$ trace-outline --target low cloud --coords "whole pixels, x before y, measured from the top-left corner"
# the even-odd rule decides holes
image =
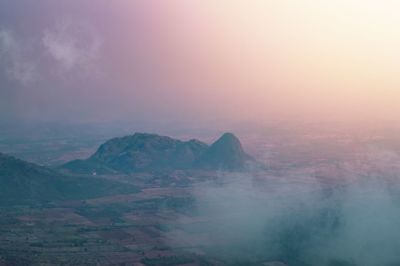
[[[400,234],[398,227],[400,220],[400,189],[398,185],[398,171],[395,176],[389,167],[395,162],[400,163],[400,158],[389,151],[375,150],[368,154],[365,162],[372,167],[366,169],[358,166],[348,167],[343,174],[346,178],[342,180],[328,180],[320,177],[280,175],[275,177],[273,173],[256,173],[224,174],[219,177],[218,181],[200,184],[195,187],[192,194],[195,201],[195,207],[191,215],[184,215],[178,219],[179,226],[166,233],[169,245],[175,248],[186,248],[232,263],[257,263],[271,261],[281,261],[288,265],[300,265],[385,266],[398,265],[400,261],[398,254],[400,246]],[[368,161],[378,156],[380,160]],[[381,156],[381,154],[390,154],[390,156]]]

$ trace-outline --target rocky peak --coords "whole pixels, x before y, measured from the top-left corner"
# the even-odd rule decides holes
[[[213,143],[210,147],[201,157],[197,163],[199,167],[210,169],[235,170],[239,170],[244,168],[247,162],[252,160],[251,156],[246,154],[241,144],[239,139],[232,133],[224,133],[218,140]]]

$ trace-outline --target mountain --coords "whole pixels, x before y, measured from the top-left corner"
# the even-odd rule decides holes
[[[144,133],[135,133],[134,135],[112,139],[102,144],[92,156],[85,160],[76,160],[63,165],[62,168],[76,173],[101,173],[105,174],[123,172],[123,173],[165,170],[184,169],[235,170],[242,170],[248,162],[253,160],[250,156],[245,153],[239,140],[236,136],[231,133],[225,133],[223,136],[210,146],[198,140],[193,139],[188,141],[183,141],[160,135]]]
[[[202,168],[210,169],[233,170],[243,170],[248,162],[254,161],[254,159],[245,152],[238,138],[234,134],[230,133],[225,133],[207,149],[207,151],[197,160],[195,166]]]
[[[62,167],[77,172],[97,172],[101,173],[122,172],[126,173],[140,171],[175,169],[184,169],[191,168],[194,162],[208,149],[208,145],[197,140],[183,141],[160,135],[144,133],[135,133],[134,135],[112,139],[102,144],[92,156],[86,160],[78,160],[70,162]]]
[[[24,161],[11,156],[0,153],[0,205],[19,204],[28,204],[58,200],[75,199],[86,199],[104,195],[108,195],[117,191],[122,193],[135,192],[138,189],[128,185],[97,178],[71,177],[63,175],[54,170]]]

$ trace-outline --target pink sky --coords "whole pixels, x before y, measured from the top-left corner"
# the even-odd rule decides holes
[[[400,76],[397,72],[400,64],[400,4],[396,1],[349,0],[345,1],[277,0],[266,1],[212,0],[131,1],[127,0],[107,1],[56,1],[40,0],[36,2],[21,0],[18,4],[11,0],[0,3],[0,48],[2,59],[0,78],[7,88],[0,91],[3,100],[1,112],[13,115],[74,119],[114,119],[127,117],[169,119],[207,119],[250,120],[259,121],[275,119],[343,119],[348,120],[395,119],[399,116]],[[32,11],[30,16],[23,16],[27,9]]]

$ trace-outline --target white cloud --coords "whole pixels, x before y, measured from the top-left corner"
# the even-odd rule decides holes
[[[57,24],[54,28],[45,30],[43,35],[42,42],[47,52],[59,65],[64,70],[70,71],[75,70],[88,72],[94,68],[96,59],[98,58],[101,41],[96,32],[92,27],[87,24],[74,22],[66,20],[64,20]]]
[[[1,69],[8,78],[12,80],[16,81],[24,85],[27,85],[37,80],[37,76],[36,65],[30,60],[26,57],[24,49],[11,31],[4,29],[0,29],[0,49]]]
[[[36,81],[37,77],[37,74],[36,67],[33,63],[21,61],[15,60],[17,61],[14,61],[11,67],[6,72],[10,79],[18,81],[24,85],[26,85],[30,84],[35,81]]]
[[[9,80],[17,82],[25,86],[31,85],[41,79],[53,74],[58,78],[62,78],[69,73],[77,77],[97,77],[99,73],[98,61],[100,49],[102,43],[98,33],[92,26],[87,23],[73,21],[64,19],[53,27],[47,29],[31,38],[24,38],[12,30],[0,26],[0,73]]]
[[[1,29],[0,32],[0,53],[2,56],[11,51],[15,49],[16,45],[16,42],[14,38],[10,32],[4,29]]]

